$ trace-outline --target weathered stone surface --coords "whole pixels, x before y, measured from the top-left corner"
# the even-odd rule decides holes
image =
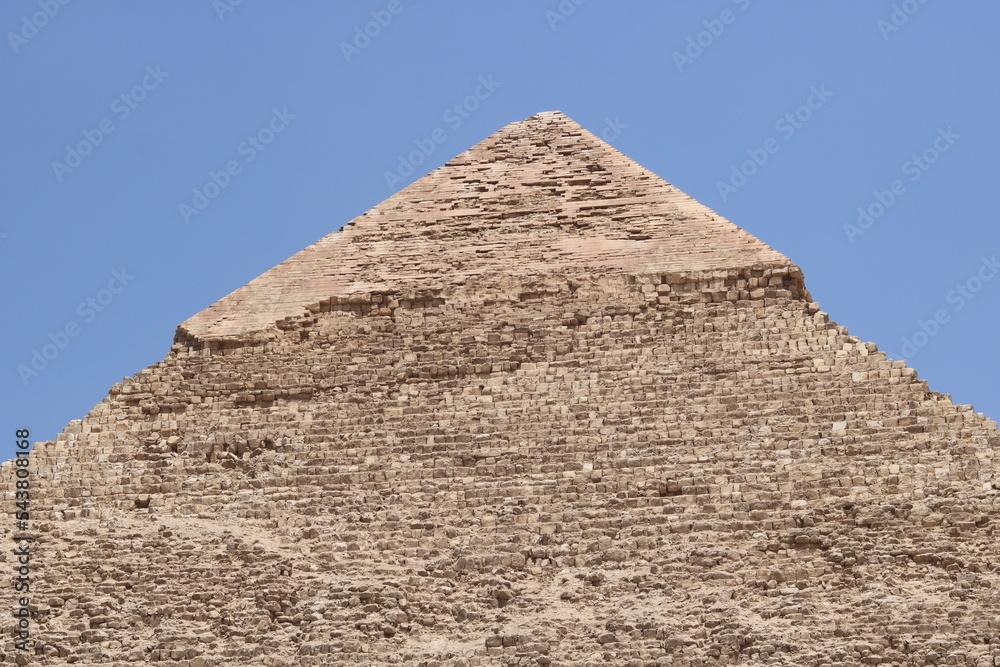
[[[562,270],[583,276],[598,271],[670,274],[684,283],[700,272],[707,278],[726,275],[734,269],[781,268],[802,275],[788,259],[628,158],[559,112],[549,112],[509,125],[415,183],[182,324],[180,330],[198,339],[237,336],[270,327],[278,320],[317,311],[328,298],[356,296],[356,303],[366,303],[368,293],[403,288],[439,290],[491,276],[512,281]]]
[[[605,145],[561,114],[547,113],[509,126],[428,176],[183,324],[168,358],[112,388],[107,400],[34,452],[36,665],[712,665],[1000,664],[997,424],[929,389],[912,370],[834,324],[810,298],[796,265]]]

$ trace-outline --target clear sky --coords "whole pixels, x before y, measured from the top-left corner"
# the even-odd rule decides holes
[[[998,178],[1000,98],[1000,5],[991,0],[911,0],[632,2],[589,0],[285,1],[6,0],[0,7],[0,69],[5,97],[0,149],[0,250],[4,323],[0,367],[4,457],[12,456],[14,430],[28,427],[34,440],[49,439],[104,398],[110,386],[165,357],[178,324],[503,126],[541,111],[560,109],[632,157],[791,258],[803,268],[812,294],[840,325],[914,367],[930,386],[997,419],[1000,413]]]

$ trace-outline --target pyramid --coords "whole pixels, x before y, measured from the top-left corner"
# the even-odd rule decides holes
[[[32,452],[31,646],[26,654],[5,642],[0,661],[42,665],[271,666],[314,665],[858,665],[1000,665],[1000,561],[996,519],[1000,504],[997,423],[929,389],[914,371],[834,324],[811,298],[796,264],[609,146],[559,112],[546,112],[510,125],[180,325],[168,358],[113,387],[104,402]],[[3,567],[16,571],[12,525],[6,522]],[[7,461],[8,506],[13,508],[15,467]],[[20,594],[5,586],[4,606],[16,610]],[[6,614],[7,637],[15,637],[18,619]]]

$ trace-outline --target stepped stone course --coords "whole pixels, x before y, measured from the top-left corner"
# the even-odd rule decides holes
[[[112,388],[104,402],[32,453],[34,651],[27,664],[200,666],[229,665],[628,665],[1000,665],[999,436],[995,422],[929,389],[914,371],[829,320],[806,290],[801,271],[790,260],[630,160],[560,113],[549,111],[509,126],[182,324],[167,359]],[[19,659],[10,641],[0,649],[3,662]],[[13,573],[12,548],[1,565]]]

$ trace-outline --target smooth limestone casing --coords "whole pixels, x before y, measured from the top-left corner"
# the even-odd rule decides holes
[[[996,423],[932,391],[908,368],[829,321],[805,289],[800,270],[787,259],[617,153],[561,114],[549,112],[509,126],[366,214],[181,325],[169,357],[112,389],[105,402],[33,452],[37,652],[31,665],[500,665],[923,664],[1000,665],[997,434]]]

